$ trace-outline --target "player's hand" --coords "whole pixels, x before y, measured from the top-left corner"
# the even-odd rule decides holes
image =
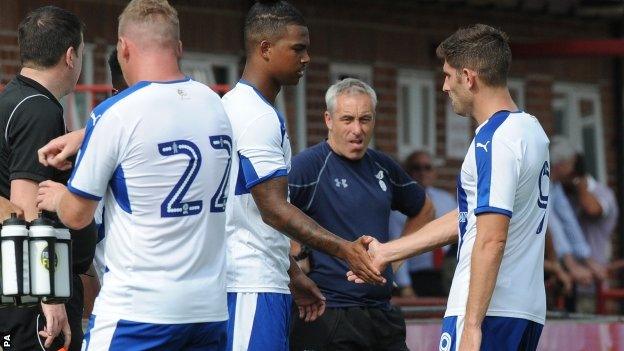
[[[607,279],[607,268],[594,260],[594,259],[590,258],[586,260],[586,264],[595,279],[599,281],[603,281]]]
[[[480,350],[482,335],[481,329],[478,327],[471,327],[465,324],[462,332],[462,336],[460,341],[458,351],[478,351]]]
[[[7,199],[3,197],[0,197],[0,221],[4,221],[6,219],[10,218],[11,213],[16,213],[18,217],[19,218],[23,218],[23,210],[19,207],[11,202]]]
[[[574,283],[572,278],[570,274],[569,274],[564,270],[560,267],[556,270],[555,271],[556,279],[561,283],[563,290],[564,295],[569,296],[572,292]]]
[[[39,184],[37,199],[37,205],[38,209],[52,212],[56,212],[57,207],[64,192],[65,192],[66,188],[63,184],[55,182],[49,180],[43,182]]]
[[[379,272],[383,271],[389,262],[385,260],[383,252],[383,244],[379,243],[376,239],[369,236],[365,236],[361,238],[368,246],[368,254],[373,261],[373,265]],[[368,281],[355,272],[350,270],[347,274],[347,279],[352,282],[360,284]],[[384,281],[385,284],[385,278]]]
[[[71,339],[71,330],[69,326],[68,320],[64,304],[49,304],[41,303],[43,313],[46,319],[46,325],[43,331],[39,331],[39,335],[45,339],[44,345],[46,348],[50,347],[54,339],[62,332],[65,338],[64,347],[68,349]]]
[[[373,237],[367,236],[363,236],[352,242],[347,242],[343,248],[343,258],[349,263],[350,272],[354,275],[358,277],[358,281],[374,284],[386,284],[386,279],[381,274],[382,269],[376,266],[367,249],[370,250],[370,245],[377,241]]]
[[[39,162],[45,166],[50,166],[62,170],[67,170],[72,167],[72,163],[66,159],[77,153],[81,145],[84,138],[84,129],[74,131],[54,139],[38,150],[38,156]]]
[[[307,322],[311,322],[315,320],[324,313],[326,305],[326,299],[313,281],[304,274],[301,272],[290,279],[289,287],[294,301],[298,308],[299,314],[299,318],[303,319]]]

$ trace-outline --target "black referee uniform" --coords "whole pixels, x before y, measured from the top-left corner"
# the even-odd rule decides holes
[[[37,150],[53,139],[66,133],[62,106],[54,96],[42,85],[31,79],[19,75],[8,84],[0,95],[0,170],[0,195],[8,199],[10,195],[10,185],[12,180],[20,179],[31,180],[38,183],[48,179],[65,184],[71,172],[57,170],[50,167],[45,167],[38,162]],[[83,335],[82,328],[83,294],[82,284],[78,275],[87,271],[93,259],[97,237],[94,223],[79,231],[71,231],[73,243],[72,249],[73,269],[73,295],[69,302],[65,305],[72,333],[70,351],[80,351]],[[43,350],[38,333],[45,325],[45,319],[39,306],[27,308],[8,307],[0,309],[0,337],[3,351],[27,350]],[[57,337],[50,350],[58,350],[63,344],[62,337]]]
[[[369,148],[360,160],[349,160],[333,152],[327,142],[323,142],[302,152],[293,158],[291,170],[288,176],[291,203],[296,206],[328,230],[351,242],[364,234],[373,236],[382,243],[389,241],[388,227],[390,210],[397,210],[410,217],[418,215],[424,205],[426,197],[424,189],[410,178],[400,166],[386,155]],[[327,307],[324,314],[315,321],[307,323],[299,319],[295,308],[291,317],[290,350],[295,351],[309,350],[320,351],[402,351],[407,350],[405,339],[406,331],[404,319],[399,309],[390,305],[393,276],[390,264],[383,273],[388,282],[384,286],[347,282],[346,275],[348,268],[346,262],[313,249],[310,256],[310,277],[317,285],[327,299]]]

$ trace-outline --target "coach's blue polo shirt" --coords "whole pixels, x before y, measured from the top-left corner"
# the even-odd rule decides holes
[[[325,228],[346,240],[352,241],[364,234],[374,236],[381,242],[389,241],[388,228],[390,210],[398,210],[409,217],[417,215],[424,204],[425,190],[414,181],[389,156],[369,148],[364,157],[356,161],[349,160],[333,152],[327,142],[323,142],[301,152],[293,158],[291,170],[288,177],[291,203],[299,208]],[[393,277],[390,265],[383,273],[388,282],[383,286],[351,283],[345,278],[348,267],[346,262],[313,249],[310,257],[311,269],[309,276],[319,287],[327,299],[327,307],[343,307],[358,306],[385,307],[389,306]]]

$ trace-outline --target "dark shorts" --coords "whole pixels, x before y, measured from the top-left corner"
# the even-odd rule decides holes
[[[519,318],[486,316],[482,324],[482,338],[481,351],[495,351],[499,350],[512,351],[536,351],[543,327],[543,325],[529,320]],[[439,351],[454,351],[458,349],[463,327],[463,316],[452,316],[443,318],[442,333],[439,346]]]
[[[332,351],[344,351],[348,350],[359,351],[401,351],[408,350],[405,342],[406,330],[404,318],[399,308],[393,307],[389,309],[360,307],[336,308],[327,308],[324,314],[315,321],[307,323],[299,318],[296,306],[291,313],[290,351],[319,351],[323,350]]]
[[[0,346],[3,351],[22,351],[45,350],[42,346],[44,341],[38,335],[38,331],[43,330],[46,324],[46,321],[39,305],[34,307],[6,307],[0,309]],[[66,310],[70,326],[72,333],[72,337],[69,351],[80,351],[83,337],[82,323],[83,299],[83,293],[82,284],[78,275],[73,276],[73,293],[72,297],[66,305]],[[57,337],[49,350],[58,350],[63,344],[64,339],[61,337]]]

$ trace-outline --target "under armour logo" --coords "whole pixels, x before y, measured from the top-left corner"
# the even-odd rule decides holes
[[[336,178],[334,179],[336,187],[340,187],[347,188],[348,186],[346,179],[340,179]]]
[[[491,142],[489,141],[488,141],[484,144],[477,142],[476,145],[477,148],[481,147],[486,151],[484,152],[488,152],[487,145]]]

